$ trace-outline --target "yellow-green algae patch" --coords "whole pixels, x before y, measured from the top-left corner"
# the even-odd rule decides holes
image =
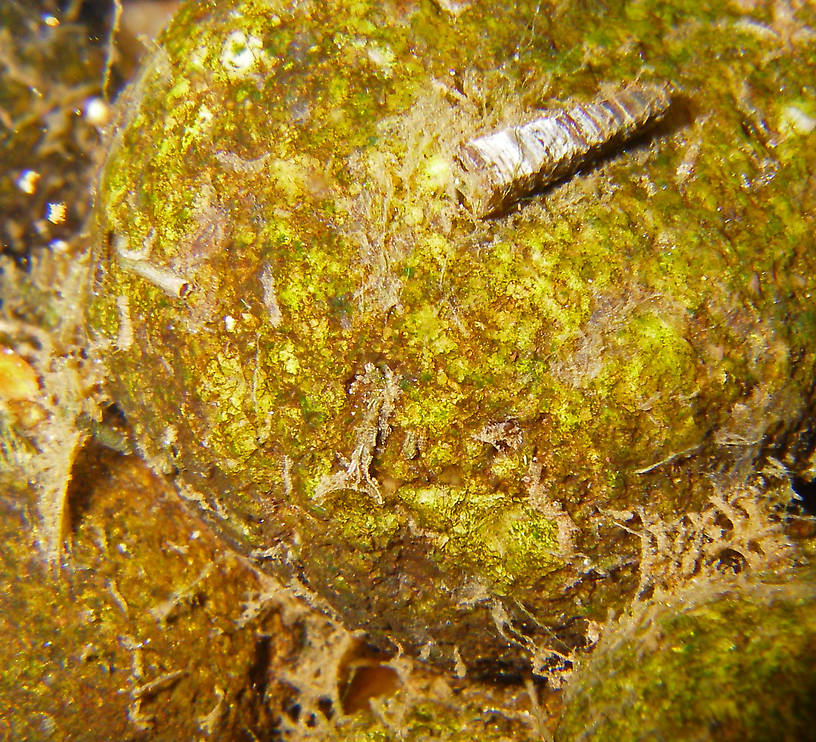
[[[816,715],[812,701],[814,686],[813,668],[816,657],[816,623],[812,614],[816,597],[811,566],[781,580],[766,574],[767,583],[744,583],[726,588],[693,590],[666,605],[648,607],[638,618],[625,620],[606,636],[566,690],[566,709],[554,738],[560,742],[571,740],[626,740],[636,738],[690,739],[791,740],[810,739]]]
[[[636,588],[640,542],[612,514],[640,508],[665,517],[702,509],[718,477],[789,443],[812,409],[814,253],[808,225],[813,208],[814,131],[785,105],[809,111],[812,46],[766,60],[767,48],[730,4],[565,6],[550,18],[533,2],[471,6],[457,16],[430,2],[255,3],[233,2],[185,4],[126,96],[101,176],[95,223],[95,271],[88,311],[90,330],[109,340],[110,388],[152,460],[179,469],[179,486],[234,545],[264,557],[271,570],[301,579],[383,648],[392,642],[452,665],[456,656],[475,669],[518,668],[536,647],[581,645],[581,629],[631,600]],[[666,121],[635,143],[500,218],[479,221],[457,200],[452,155],[465,140],[561,100],[581,100],[634,79],[671,83],[674,103]],[[132,328],[132,343],[121,340],[123,322]]]

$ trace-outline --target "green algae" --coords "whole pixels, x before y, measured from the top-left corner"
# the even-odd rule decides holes
[[[432,643],[431,658],[449,662],[459,652],[469,666],[518,665],[535,644],[560,635],[573,646],[575,619],[602,619],[633,596],[641,544],[603,513],[646,506],[659,517],[700,510],[713,491],[709,473],[730,469],[749,450],[756,457],[812,408],[814,258],[807,226],[815,195],[803,174],[813,162],[813,130],[791,110],[810,111],[810,46],[766,58],[769,48],[730,6],[572,5],[547,18],[534,2],[486,10],[474,5],[456,19],[429,2],[393,4],[337,2],[295,10],[273,2],[189,3],[178,15],[125,100],[100,181],[89,326],[109,340],[110,391],[132,422],[149,457],[179,470],[181,487],[225,536],[247,552],[284,544],[284,557],[267,561],[273,571],[297,574],[382,647],[394,636],[411,652]],[[499,219],[477,222],[455,199],[451,155],[463,140],[552,100],[579,98],[638,77],[671,82],[677,94],[672,116],[645,139]],[[131,345],[120,342],[125,321],[134,329]],[[128,317],[116,302],[127,297]]]
[[[566,711],[556,732],[556,740],[625,740],[638,738],[776,740],[809,739],[814,724],[812,667],[816,656],[816,628],[813,617],[813,580],[806,567],[798,580],[790,577],[780,582],[735,585],[730,589],[691,592],[666,606],[651,608],[607,634],[566,690]]]

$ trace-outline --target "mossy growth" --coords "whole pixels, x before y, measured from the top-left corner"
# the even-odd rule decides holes
[[[694,739],[699,740],[812,740],[816,715],[813,666],[816,661],[816,628],[812,569],[805,568],[796,576],[768,583],[739,581],[728,588],[693,590],[665,606],[651,605],[636,617],[629,617],[605,636],[566,690],[566,710],[556,733],[556,740]]]
[[[110,393],[126,413],[150,462],[179,472],[179,488],[234,545],[323,596],[373,642],[486,672],[514,671],[540,651],[567,651],[586,641],[580,629],[628,603],[638,586],[639,539],[616,522],[614,513],[641,509],[652,519],[699,511],[712,493],[712,477],[788,443],[811,412],[816,264],[808,215],[814,212],[812,90],[813,48],[794,39],[772,55],[757,19],[726,3],[564,5],[550,16],[533,0],[500,7],[471,4],[455,14],[450,3],[338,1],[316,4],[233,1],[185,3],[122,101],[98,188],[93,273],[87,312],[90,335],[104,345]],[[635,79],[672,84],[674,103],[666,122],[604,161],[497,218],[478,220],[456,197],[454,154],[464,141],[560,101],[579,100]]]

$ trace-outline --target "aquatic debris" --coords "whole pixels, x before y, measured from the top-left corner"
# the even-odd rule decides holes
[[[493,216],[506,211],[519,200],[574,171],[586,161],[606,151],[608,147],[640,133],[665,115],[672,103],[667,86],[633,83],[613,91],[601,94],[592,101],[546,110],[530,121],[514,125],[471,139],[464,144],[455,157],[463,171],[457,188],[476,215],[482,217]]]

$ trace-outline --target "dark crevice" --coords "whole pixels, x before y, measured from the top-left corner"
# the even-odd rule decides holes
[[[794,492],[798,495],[800,508],[808,515],[816,515],[816,478],[808,480],[794,474],[791,478],[791,486]]]
[[[70,527],[74,532],[90,508],[92,498],[95,490],[110,477],[111,468],[121,455],[91,439],[79,452],[74,462],[69,485],[66,494],[66,503]]]
[[[248,677],[250,686],[259,698],[264,698],[269,681],[269,668],[271,660],[272,638],[268,636],[259,636],[256,641],[253,663],[249,669]]]

